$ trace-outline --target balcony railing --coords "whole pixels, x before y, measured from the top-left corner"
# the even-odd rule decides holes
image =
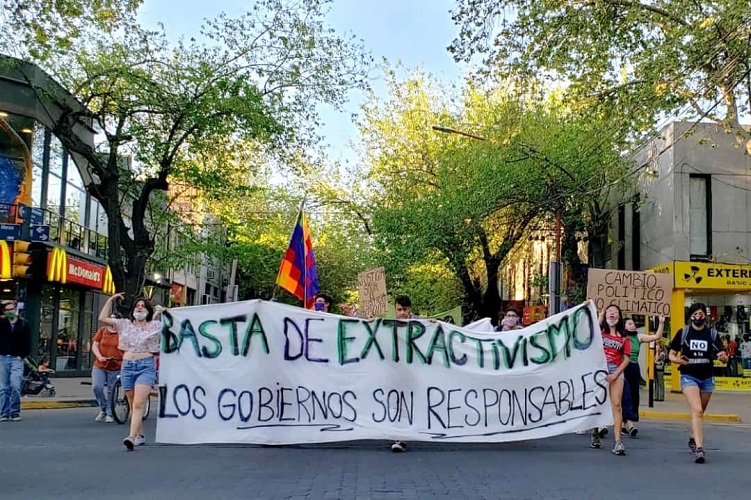
[[[50,241],[63,246],[103,260],[107,260],[108,250],[107,237],[74,221],[61,216],[55,211],[33,207],[33,209],[42,211],[42,224],[50,226]],[[17,205],[0,204],[0,223],[12,224],[16,223]]]

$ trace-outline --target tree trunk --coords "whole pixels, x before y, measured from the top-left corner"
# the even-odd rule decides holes
[[[116,177],[108,177],[98,185],[90,186],[89,192],[99,201],[104,209],[108,219],[108,261],[116,291],[126,293],[123,301],[117,305],[119,311],[124,314],[129,313],[134,300],[143,294],[143,288],[146,277],[146,263],[153,249],[149,241],[135,241],[130,237],[128,228],[123,221],[118,190],[118,182]]]

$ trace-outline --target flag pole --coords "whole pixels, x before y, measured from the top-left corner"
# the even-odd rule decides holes
[[[306,251],[305,240],[306,240],[304,231],[307,226],[303,218],[301,226],[303,230],[303,236],[300,242],[303,258],[303,309],[306,309],[307,301],[307,255]],[[305,216],[303,211],[307,196],[307,191],[303,197],[300,207],[299,212],[299,217],[301,218]]]

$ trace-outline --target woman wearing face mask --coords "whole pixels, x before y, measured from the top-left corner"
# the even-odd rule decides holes
[[[92,388],[100,410],[95,418],[95,422],[103,422],[110,423],[114,422],[111,407],[109,403],[109,396],[121,367],[123,352],[118,348],[119,342],[119,336],[114,326],[103,326],[96,333],[93,339],[92,350],[96,360],[92,369]],[[122,319],[121,313],[114,313],[110,315],[110,319]],[[108,390],[105,394],[105,385]]]
[[[621,439],[622,417],[622,407],[621,403],[624,384],[624,371],[629,362],[630,348],[630,343],[624,332],[624,322],[620,308],[615,305],[610,305],[600,315],[603,345],[609,374],[606,379],[609,384],[610,399],[614,421],[614,445],[611,452],[616,455],[625,455],[626,451]],[[595,428],[592,432],[591,439],[591,448],[601,448],[599,430]]]
[[[632,437],[637,437],[638,430],[633,423],[639,420],[640,387],[641,373],[639,362],[640,347],[642,343],[648,343],[661,339],[663,334],[665,322],[665,317],[660,315],[658,328],[655,334],[650,335],[638,333],[633,319],[626,319],[624,323],[625,332],[630,342],[631,353],[629,357],[629,363],[624,372],[625,380],[623,404],[624,414],[624,431]],[[631,408],[626,408],[627,400]],[[630,397],[626,397],[627,392]]]
[[[160,347],[161,321],[156,319],[161,313],[161,307],[154,308],[146,298],[140,298],[135,300],[129,319],[115,319],[108,317],[113,301],[125,297],[123,292],[110,297],[100,312],[99,321],[105,325],[114,327],[119,335],[119,347],[123,352],[123,360],[120,373],[122,386],[130,405],[130,433],[122,442],[129,451],[145,443],[142,417],[146,400],[149,396],[152,387],[156,382],[157,373],[155,355],[158,355]]]
[[[330,310],[333,300],[329,295],[323,294],[317,294],[314,304],[314,309],[317,311],[326,312],[330,312]]]
[[[690,324],[677,331],[670,344],[669,360],[679,366],[681,389],[691,411],[691,430],[688,445],[693,454],[695,463],[705,463],[705,452],[703,446],[703,417],[715,387],[713,372],[713,361],[716,357],[721,363],[727,363],[728,357],[723,347],[721,340],[714,329],[709,328],[706,324],[706,306],[701,303],[694,303],[689,309]]]

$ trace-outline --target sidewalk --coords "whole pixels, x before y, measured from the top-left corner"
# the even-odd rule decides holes
[[[704,417],[705,422],[722,423],[740,423],[751,424],[751,394],[742,392],[718,392],[713,393],[707,413]],[[648,407],[648,391],[642,387],[640,398],[640,418],[655,420],[690,420],[688,407],[682,394],[678,393],[672,393],[666,390],[665,401],[655,401],[653,409]]]
[[[83,407],[93,407],[97,404],[93,394],[90,382],[91,378],[53,378],[52,382],[55,386],[56,395],[54,397],[32,396],[23,396],[21,400],[21,406],[22,410],[33,409],[53,409]],[[84,381],[86,385],[82,384]]]
[[[36,396],[26,396],[22,398],[22,409],[53,409],[79,407],[91,407],[96,406],[90,383],[90,378],[57,378],[53,380],[56,390],[56,396],[51,398]],[[713,395],[705,421],[717,423],[742,423],[751,424],[751,393],[731,392],[717,392]],[[640,416],[645,419],[652,420],[690,420],[690,415],[686,404],[682,395],[666,391],[665,401],[660,402],[656,401],[653,408],[648,408],[648,391],[642,387]]]

